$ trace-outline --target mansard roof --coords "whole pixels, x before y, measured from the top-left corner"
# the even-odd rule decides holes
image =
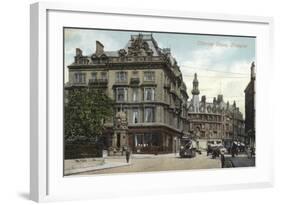
[[[94,65],[100,66],[101,64],[105,66],[112,63],[118,63],[116,64],[125,63],[144,63],[148,62],[162,63],[166,64],[169,69],[168,70],[178,81],[182,81],[182,74],[175,58],[173,57],[169,48],[160,48],[157,43],[152,34],[145,34],[139,33],[139,34],[131,36],[126,45],[122,48],[116,51],[105,51],[102,43],[96,40],[96,51],[89,55],[83,55],[83,51],[76,47],[76,54],[74,57],[74,62],[67,67],[75,69],[85,67],[90,67]]]
[[[110,58],[111,57],[131,56],[140,56],[165,57],[162,59],[167,59],[169,62],[171,66],[177,74],[178,75],[180,75],[181,71],[180,73],[179,67],[176,60],[171,54],[171,52],[169,48],[160,48],[157,43],[152,34],[140,34],[142,33],[135,35],[131,35],[131,37],[127,43],[124,47],[116,51],[104,51],[103,49],[103,45],[98,41],[97,40],[96,51],[91,54],[87,56],[82,54],[82,50],[78,48],[76,50],[76,54],[75,58],[79,59],[86,58],[99,58],[103,56],[104,55]],[[72,65],[78,64],[76,60]],[[91,62],[88,63],[91,64]]]

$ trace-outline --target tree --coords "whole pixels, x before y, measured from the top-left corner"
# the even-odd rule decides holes
[[[65,139],[73,138],[82,136],[85,137],[89,140],[93,139],[97,140],[102,133],[104,129],[104,122],[109,119],[113,116],[113,100],[106,95],[103,90],[89,87],[90,88],[73,88],[67,91],[65,104],[64,111],[64,127]]]

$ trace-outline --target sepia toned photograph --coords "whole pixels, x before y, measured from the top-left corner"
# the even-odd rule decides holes
[[[256,156],[255,117],[256,36],[232,36],[212,34],[178,33],[150,31],[136,31],[65,27],[63,31],[64,55],[64,101],[63,106],[64,114],[63,118],[64,132],[64,176],[73,176],[124,173],[134,173],[149,172],[210,169],[219,169],[243,167],[255,167]]]

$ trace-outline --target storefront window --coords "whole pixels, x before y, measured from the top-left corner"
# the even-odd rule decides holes
[[[135,146],[138,147],[146,147],[157,146],[161,146],[161,142],[162,143],[160,135],[156,133],[146,133],[142,134],[136,134],[135,137]]]

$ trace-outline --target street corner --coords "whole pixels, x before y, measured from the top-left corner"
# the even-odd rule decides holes
[[[101,170],[114,168],[128,166],[132,165],[132,161],[128,163],[123,160],[122,162],[120,159],[107,159],[101,158],[99,159],[94,158],[90,159],[83,159],[69,160],[65,160],[65,168],[64,175],[66,176],[80,174],[87,172],[93,172]]]

